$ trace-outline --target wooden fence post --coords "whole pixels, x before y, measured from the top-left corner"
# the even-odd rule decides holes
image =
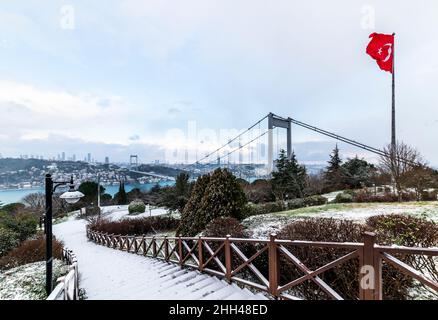
[[[272,296],[277,297],[278,297],[278,293],[277,292],[278,288],[279,274],[279,258],[278,254],[277,245],[275,242],[276,238],[276,234],[270,234],[270,236],[268,246],[268,250],[269,258],[268,262],[269,270],[269,292]]]
[[[360,260],[359,289],[360,290],[359,297],[364,300],[380,300],[382,297],[382,286],[381,273],[382,263],[378,252],[375,248],[376,237],[375,233],[369,232],[365,232],[363,235],[363,241],[364,245],[362,251],[362,256]]]
[[[145,235],[143,233],[143,239],[142,243],[143,249],[143,255],[146,256],[147,254],[146,249],[147,247]]]
[[[197,241],[198,249],[198,258],[199,264],[198,268],[201,273],[203,270],[203,258],[202,241],[201,236],[199,236]]]
[[[137,238],[135,234],[133,239],[134,243],[134,252],[136,255],[138,251],[138,247]]]
[[[178,239],[178,249],[179,263],[182,268],[183,265],[183,250],[182,243],[181,234],[179,234]]]
[[[152,247],[153,257],[155,258],[157,255],[157,245],[156,240],[154,235],[152,238]]]
[[[164,249],[165,261],[168,262],[169,260],[169,249],[167,236],[165,236],[164,239]]]
[[[225,266],[226,270],[225,275],[226,278],[229,283],[231,282],[232,263],[231,250],[230,239],[230,235],[226,235],[226,238],[224,243],[225,259]]]

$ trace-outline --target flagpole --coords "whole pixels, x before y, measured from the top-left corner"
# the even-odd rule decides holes
[[[391,160],[392,166],[395,165],[396,153],[396,140],[395,117],[395,47],[395,33],[392,33],[393,37],[394,37],[393,41],[392,50],[392,105],[391,138]],[[394,192],[396,189],[394,172],[392,172],[391,178],[391,182]],[[399,201],[401,201],[400,196],[399,194]]]
[[[394,38],[394,42],[392,48],[392,114],[391,141],[391,145],[394,151],[396,144],[396,130],[395,125],[396,127],[395,120],[395,47],[395,33],[393,33]]]

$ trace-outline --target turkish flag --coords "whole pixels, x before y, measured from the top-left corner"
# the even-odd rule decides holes
[[[373,33],[368,37],[372,38],[368,45],[366,49],[366,53],[370,55],[374,59],[375,59],[377,63],[382,70],[387,71],[392,73],[393,67],[393,55],[394,35],[381,34],[377,33]]]

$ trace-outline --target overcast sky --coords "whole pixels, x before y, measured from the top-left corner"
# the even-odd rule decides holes
[[[107,155],[114,161],[129,161],[129,154],[138,154],[142,161],[163,160],[166,153],[177,145],[198,146],[198,157],[218,145],[220,141],[201,143],[202,137],[190,138],[190,127],[219,134],[220,130],[243,130],[269,112],[297,119],[381,149],[390,139],[391,74],[380,70],[365,52],[370,32],[396,33],[395,47],[397,128],[398,139],[415,146],[432,165],[438,166],[438,149],[436,145],[438,134],[438,1],[317,1],[201,0],[47,1],[17,0],[0,3],[0,152],[3,157],[24,154],[55,156],[63,151],[82,159],[89,151],[100,161]],[[324,161],[336,142],[300,128],[293,127],[293,145],[299,159],[306,162]],[[371,156],[347,145],[339,144],[344,157],[358,154],[365,157]],[[174,139],[175,132],[185,135],[182,139]]]

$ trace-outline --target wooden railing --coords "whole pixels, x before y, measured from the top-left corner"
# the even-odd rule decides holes
[[[56,286],[47,299],[48,300],[78,300],[79,296],[78,269],[78,263],[76,258],[74,254],[71,250],[63,249],[62,254],[62,259],[69,267],[69,272],[64,276],[57,279],[57,284]]]
[[[424,285],[438,292],[438,282],[426,276],[397,258],[393,255],[422,255],[432,257],[438,256],[438,249],[382,246],[375,244],[376,238],[373,233],[365,233],[363,243],[351,243],[299,241],[277,239],[275,233],[265,240],[227,237],[223,238],[203,237],[154,237],[118,235],[102,233],[87,229],[87,237],[95,243],[116,249],[159,259],[191,268],[236,282],[268,293],[278,299],[298,299],[290,292],[297,286],[307,281],[311,281],[331,299],[342,300],[342,296],[320,277],[323,273],[356,258],[359,267],[358,273],[359,289],[358,298],[366,300],[382,300],[382,266],[384,262],[394,267],[400,272],[417,280]],[[314,270],[307,267],[294,253],[295,248],[303,247],[340,249],[344,253],[332,261]],[[280,284],[280,263],[288,263],[298,269],[304,275]],[[267,259],[267,270],[261,270],[255,265],[256,259]],[[245,254],[245,247],[251,246],[254,250],[248,258]]]

